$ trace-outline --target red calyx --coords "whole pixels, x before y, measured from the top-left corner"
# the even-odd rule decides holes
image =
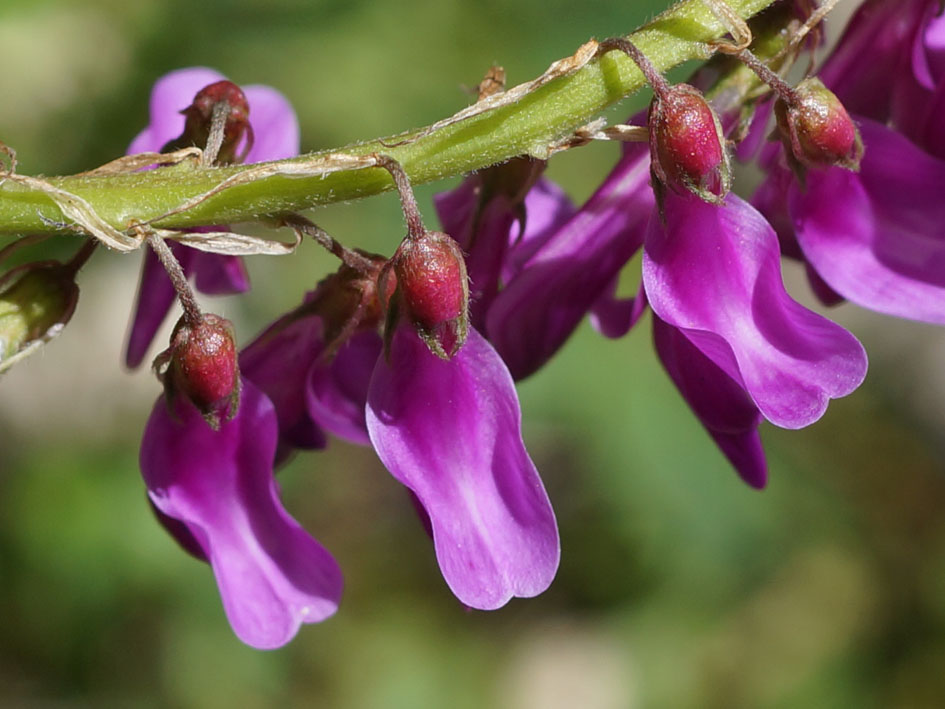
[[[790,104],[783,98],[779,98],[775,105],[775,112],[784,143],[795,160],[805,167],[820,168],[838,166],[853,170],[857,170],[863,151],[863,146],[856,126],[840,101],[818,78],[804,79],[796,88],[794,100]]]
[[[462,254],[457,243],[448,235],[437,232],[427,232],[419,239],[405,239],[390,262],[391,268],[381,277],[381,293],[386,295],[391,289],[390,272],[396,277],[395,311],[403,314],[410,320],[432,351],[447,360],[464,344],[468,326],[468,279]]]
[[[218,427],[221,418],[231,418],[235,413],[238,402],[239,388],[238,356],[232,324],[227,320],[214,314],[205,314],[196,325],[190,325],[183,318],[178,323],[172,335],[170,348],[158,358],[158,363],[167,362],[168,367],[164,375],[165,385],[171,398],[179,394],[184,395],[200,410],[211,425]]]
[[[251,125],[249,121],[249,104],[243,91],[235,84],[227,80],[221,80],[205,87],[196,94],[191,105],[181,111],[186,119],[185,127],[181,136],[164,147],[163,151],[193,145],[203,148],[207,145],[216,107],[221,104],[226,107],[226,119],[223,131],[223,139],[216,162],[220,164],[240,162],[251,147],[253,137]],[[244,136],[247,136],[247,143],[241,156],[236,156],[236,149]]]
[[[653,171],[658,181],[678,192],[689,191],[708,201],[716,202],[727,193],[730,181],[730,171],[721,128],[714,112],[700,92],[692,86],[680,84],[655,97],[650,106],[648,120]]]

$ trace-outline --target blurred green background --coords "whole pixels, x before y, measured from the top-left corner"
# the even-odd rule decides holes
[[[225,621],[210,570],[179,551],[150,516],[136,462],[142,426],[160,386],[147,371],[123,372],[120,356],[140,258],[99,252],[81,275],[82,296],[75,319],[61,338],[0,382],[0,705],[52,707],[445,707],[939,707],[945,695],[945,480],[942,463],[945,390],[942,332],[842,307],[831,314],[862,338],[873,358],[868,382],[809,429],[793,432],[764,427],[772,481],[761,494],[742,485],[675,392],[653,355],[646,322],[620,341],[604,341],[585,325],[549,366],[520,386],[526,440],[548,487],[561,527],[563,558],[557,580],[547,593],[491,613],[465,612],[448,593],[407,498],[370,451],[334,442],[326,452],[299,456],[279,475],[288,509],[339,558],[348,583],[340,613],[320,626],[306,626],[285,650],[258,653],[239,644]],[[145,123],[152,81],[171,69],[197,64],[215,67],[239,83],[268,83],[283,91],[299,110],[304,149],[321,149],[430,123],[460,108],[491,62],[503,63],[513,84],[527,80],[589,38],[626,32],[665,6],[664,2],[529,0],[376,2],[119,0],[3,0],[0,10],[0,138],[17,149],[25,174],[64,174],[87,169],[119,155]],[[213,308],[234,319],[244,342],[308,290],[332,263],[308,243],[293,257],[249,260],[255,289],[248,298],[214,300]],[[317,212],[317,221],[345,243],[390,254],[404,230],[395,198],[390,195]],[[615,146],[595,145],[555,158],[549,171],[578,201],[587,196],[616,158]],[[801,274],[788,264],[785,274],[796,297],[809,303]],[[432,224],[431,194],[456,182],[421,187],[418,197]],[[65,238],[47,249],[68,254],[76,243]],[[637,96],[612,115],[623,116],[646,100]]]

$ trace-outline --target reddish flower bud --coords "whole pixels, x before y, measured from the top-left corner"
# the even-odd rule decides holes
[[[389,269],[382,275],[380,289],[383,295],[392,289],[390,275],[396,276],[396,290],[389,313],[402,314],[408,318],[431,350],[443,359],[449,359],[465,342],[468,326],[468,280],[463,256],[457,243],[448,235],[437,232],[425,232],[420,239],[405,239],[391,260]]]
[[[662,95],[657,94],[651,103],[648,115],[652,169],[655,178],[654,185],[658,194],[662,186],[667,186],[680,193],[686,190],[709,202],[719,202],[729,191],[731,179],[731,170],[720,123],[715,113],[701,93],[692,86],[681,84],[672,87]]]
[[[180,112],[186,117],[185,127],[181,136],[163,147],[162,152],[194,145],[204,149],[207,145],[217,106],[223,105],[226,109],[222,143],[215,161],[220,164],[239,162],[243,156],[236,156],[236,150],[243,137],[247,137],[247,144],[243,152],[245,156],[251,146],[253,137],[249,117],[249,104],[243,91],[235,84],[227,80],[221,80],[205,87],[196,94],[192,104]]]
[[[172,335],[169,349],[160,355],[155,363],[156,368],[167,367],[162,375],[170,400],[180,394],[190,400],[203,414],[210,425],[217,429],[221,420],[228,420],[234,416],[238,407],[240,382],[234,331],[232,325],[228,320],[213,314],[205,314],[197,325],[189,325],[184,317],[179,321]]]
[[[790,155],[803,166],[813,168],[822,168],[838,166],[857,171],[863,152],[863,145],[857,128],[839,99],[816,78],[807,78],[795,88],[796,100],[791,103],[780,97],[775,104],[775,113],[784,144]]]

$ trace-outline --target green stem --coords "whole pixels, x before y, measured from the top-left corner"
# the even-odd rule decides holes
[[[442,128],[413,142],[389,148],[383,145],[401,141],[407,136],[361,143],[330,151],[359,155],[381,151],[400,162],[412,183],[419,184],[465,173],[522,155],[545,156],[548,147],[599,115],[607,107],[640,89],[645,82],[640,71],[623,52],[612,52],[594,60],[575,73],[557,79],[507,105]],[[349,200],[393,189],[393,182],[386,170],[371,168],[308,178],[270,177],[224,190],[187,211],[170,216],[156,225],[166,229],[250,221],[266,215],[284,214],[327,203]],[[190,162],[145,172],[105,176],[74,176],[49,179],[50,183],[84,199],[107,222],[121,231],[134,221],[147,222],[204,193],[246,166],[201,167]],[[663,72],[689,59],[706,59],[706,43],[724,35],[726,30],[702,0],[684,0],[627,37]],[[51,199],[44,194],[8,180],[0,184],[0,234],[62,232],[63,214]],[[746,19],[771,4],[774,0],[729,0],[731,8]]]

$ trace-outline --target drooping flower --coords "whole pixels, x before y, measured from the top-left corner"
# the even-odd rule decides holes
[[[553,510],[521,437],[520,410],[510,374],[494,349],[471,327],[465,343],[448,358],[437,355],[421,337],[412,318],[401,318],[389,335],[388,353],[384,353],[377,329],[378,292],[370,280],[343,269],[323,281],[303,306],[281,318],[243,352],[241,360],[246,377],[263,383],[274,394],[281,427],[292,433],[302,427],[332,433],[355,443],[372,443],[386,467],[410,492],[433,538],[439,564],[449,587],[466,606],[491,610],[505,604],[513,596],[535,596],[550,585],[558,565],[559,545]]]
[[[514,263],[514,268],[507,270],[504,287],[495,298],[486,316],[486,333],[516,379],[524,378],[545,364],[570,336],[593,305],[605,294],[622,267],[638,249],[642,242],[643,229],[655,204],[648,182],[650,171],[646,147],[638,144],[628,146],[623,157],[608,177],[583,206],[575,212],[560,191],[546,186],[537,192],[534,188],[525,199],[527,218],[525,230],[528,254]],[[532,235],[528,232],[539,225],[544,228]]]
[[[859,124],[866,152],[856,173],[838,167],[808,172],[806,187],[791,179],[783,163],[769,158],[771,173],[752,200],[776,227],[788,254],[803,259],[810,270],[815,291],[829,302],[838,296],[875,311],[930,323],[945,324],[945,282],[941,275],[945,252],[941,196],[945,183],[945,57],[941,37],[945,35],[945,20],[937,1],[913,0],[898,4],[867,2],[858,10],[821,73],[824,82],[840,98]]]
[[[525,449],[521,435],[520,410],[512,379],[500,357],[484,338],[471,328],[465,345],[447,361],[433,354],[411,327],[403,325],[393,335],[389,358],[378,358],[368,393],[367,422],[372,444],[390,473],[412,492],[428,517],[439,565],[447,584],[460,601],[473,608],[489,610],[503,606],[512,597],[532,597],[546,590],[555,576],[561,552],[554,515],[537,470]]]
[[[658,356],[671,379],[693,412],[744,481],[755,488],[763,488],[767,481],[767,464],[758,429],[762,419],[760,411],[741,385],[693,344],[680,330],[666,323],[654,314],[653,321],[653,339]]]
[[[271,403],[251,382],[243,380],[240,407],[234,418],[221,424],[218,431],[210,427],[199,410],[185,397],[177,397],[171,410],[162,395],[156,403],[145,430],[139,459],[152,505],[173,524],[195,552],[211,563],[226,613],[236,635],[247,644],[260,649],[276,648],[290,641],[302,623],[319,622],[336,612],[343,586],[341,573],[333,557],[284,510],[272,475],[278,433],[276,415]]]
[[[778,245],[773,231],[756,211],[733,195],[719,205],[670,190],[665,192],[666,223],[661,222],[648,178],[653,147],[626,145],[623,157],[595,194],[573,215],[555,224],[504,283],[485,314],[487,334],[516,377],[525,376],[539,367],[561,346],[586,313],[609,336],[621,336],[637,322],[649,301],[656,313],[654,332],[658,352],[670,376],[719,447],[749,484],[761,488],[766,480],[766,466],[757,431],[762,415],[781,427],[796,428],[810,424],[822,415],[829,399],[848,394],[862,381],[866,370],[865,352],[850,333],[792,301],[781,284]],[[644,244],[644,278],[639,295],[625,301],[612,297],[618,272]]]
[[[866,356],[860,343],[846,330],[798,304],[785,291],[781,280],[779,251],[776,234],[756,209],[732,194],[721,207],[690,198],[670,197],[665,228],[654,218],[647,229],[643,263],[643,279],[649,305],[662,320],[680,330],[690,342],[743,388],[766,418],[782,428],[800,428],[816,421],[824,412],[830,399],[847,395],[861,383],[866,373]]]
[[[796,240],[808,264],[838,293],[850,301],[874,311],[935,324],[945,324],[945,204],[941,197],[945,192],[945,162],[926,153],[903,136],[881,125],[863,118],[860,125],[866,149],[858,174],[837,168],[809,174],[807,190],[793,184],[788,193],[788,206]]]
[[[300,306],[279,318],[241,352],[240,361],[243,373],[265,392],[275,406],[279,423],[279,462],[294,449],[324,448],[327,432],[354,443],[365,445],[369,443],[364,418],[368,381],[382,347],[381,339],[376,330],[380,322],[380,307],[375,286],[381,260],[371,274],[360,274],[345,266],[321,282],[316,289],[307,295]]]
[[[186,118],[182,112],[190,106],[200,89],[226,78],[212,69],[198,67],[173,71],[157,81],[151,93],[149,125],[129,144],[128,153],[159,151],[184,132]],[[250,162],[287,158],[297,154],[299,147],[299,127],[294,111],[283,95],[271,87],[252,85],[242,89],[249,106],[249,121],[254,139],[245,159]],[[165,318],[174,300],[174,289],[155,255],[149,251],[145,254],[137,300],[129,335],[125,361],[128,367],[137,367],[143,360],[156,332]],[[193,277],[198,291],[212,295],[244,292],[250,288],[243,261],[238,257],[204,253],[172,242],[171,247],[186,274]],[[237,146],[234,151],[240,154],[242,147]]]

